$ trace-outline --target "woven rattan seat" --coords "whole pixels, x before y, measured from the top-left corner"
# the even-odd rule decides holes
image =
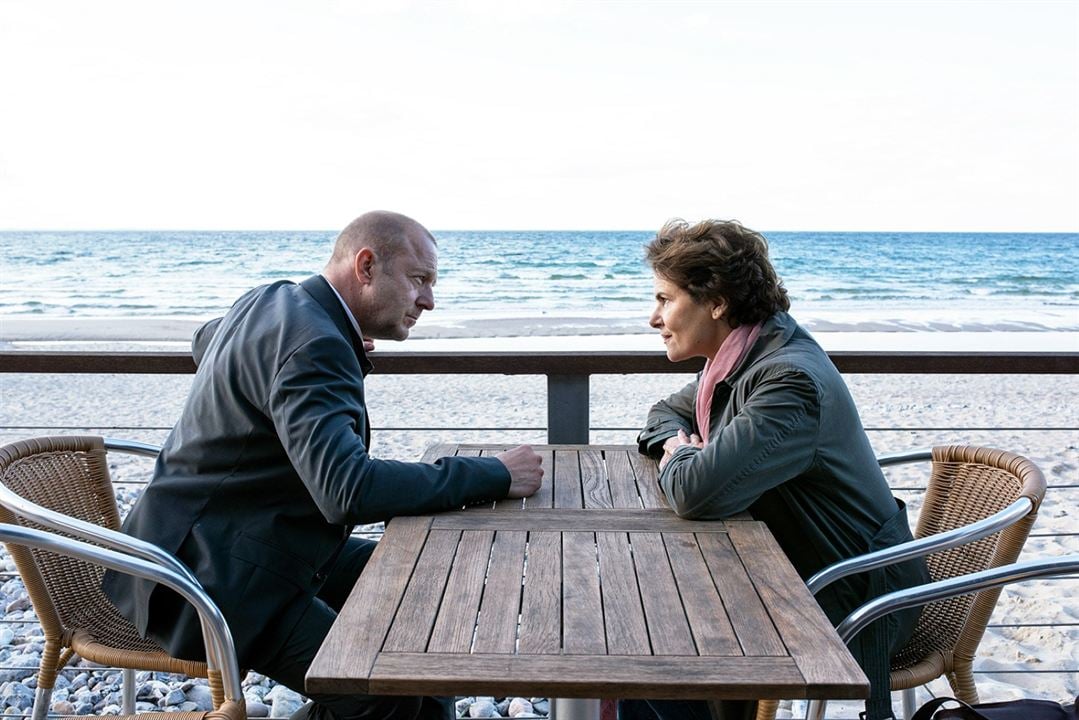
[[[169,672],[207,678],[207,664],[173,658],[151,640],[141,638],[135,627],[118,612],[101,590],[104,569],[78,559],[16,545],[7,547],[23,580],[34,609],[44,631],[45,642],[37,683],[47,708],[57,674],[76,654],[95,663],[121,668]],[[0,447],[0,482],[17,495],[57,513],[119,531],[119,516],[107,463],[104,439],[92,436],[39,437]],[[40,526],[0,505],[0,522],[44,529]],[[209,675],[214,707],[231,716],[224,708],[220,676],[216,672]],[[174,720],[182,714],[169,713],[169,718]],[[35,718],[45,710],[35,707]]]
[[[981,521],[1023,498],[1029,499],[1031,510],[1018,521],[988,537],[925,557],[931,579],[935,581],[1015,563],[1035,520],[1047,486],[1040,468],[1026,458],[1009,452],[986,448],[954,445],[933,448],[931,474],[914,534],[915,540]],[[979,702],[972,671],[974,657],[1000,593],[1000,587],[925,605],[910,641],[892,658],[891,690],[909,690],[943,676],[949,681],[956,697],[970,704]],[[760,701],[756,720],[774,720],[778,701]]]

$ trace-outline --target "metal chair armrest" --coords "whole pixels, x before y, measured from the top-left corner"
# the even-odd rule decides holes
[[[1006,508],[977,522],[957,528],[838,562],[819,571],[808,580],[806,584],[811,593],[815,594],[831,583],[849,575],[875,569],[905,560],[956,547],[991,535],[1027,516],[1035,508],[1031,498],[1021,497]]]
[[[863,605],[850,614],[836,629],[843,642],[847,642],[862,629],[875,620],[892,612],[1011,583],[1041,577],[1057,577],[1079,573],[1079,554],[1063,557],[1012,564],[946,579],[885,594]]]
[[[880,467],[888,467],[892,466],[932,460],[932,448],[925,448],[880,456],[876,459]]]
[[[155,458],[160,454],[161,448],[160,446],[134,441],[107,437],[103,439],[106,450]]]
[[[232,636],[221,612],[198,583],[168,567],[111,549],[103,548],[81,541],[35,529],[9,524],[0,524],[0,540],[20,545],[30,546],[73,557],[123,573],[154,581],[165,585],[181,595],[197,609],[202,624],[204,636],[213,640],[207,647],[207,653],[221,671],[226,700],[244,702]]]

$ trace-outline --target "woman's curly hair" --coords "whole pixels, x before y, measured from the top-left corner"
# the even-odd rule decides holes
[[[736,221],[705,220],[692,225],[681,219],[667,221],[646,248],[646,259],[655,273],[685,289],[696,302],[727,302],[726,318],[731,327],[758,323],[790,307],[789,298],[769,259],[767,241],[761,234],[746,228]]]

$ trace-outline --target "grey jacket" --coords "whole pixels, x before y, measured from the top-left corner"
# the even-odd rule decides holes
[[[370,426],[364,393],[364,376],[372,367],[334,291],[324,279],[316,275],[298,285],[285,281],[257,288],[242,296],[224,317],[198,330],[192,346],[198,369],[181,417],[165,442],[150,483],[124,523],[124,531],[172,551],[191,568],[229,622],[241,666],[257,666],[261,658],[272,657],[318,590],[355,524],[386,520],[395,516],[433,512],[505,496],[511,478],[497,458],[447,458],[432,465],[376,459],[369,454]],[[201,630],[194,611],[167,588],[109,573],[103,587],[122,613],[176,657],[203,659]]]
[[[677,450],[658,478],[671,507],[683,518],[720,519],[748,510],[755,519],[765,522],[803,579],[834,562],[912,539],[903,505],[892,496],[879,467],[847,387],[825,352],[787,313],[778,313],[764,323],[756,343],[730,376],[715,387],[710,414],[710,434],[703,449],[685,446]],[[834,624],[863,602],[885,592],[929,581],[923,561],[910,561],[834,583],[816,597]],[[868,673],[879,702],[882,665],[886,684],[888,658],[909,637],[919,612],[910,610],[879,621],[875,632],[864,632],[851,649]],[[696,432],[695,405],[697,381],[652,407],[639,440],[641,451],[659,458],[665,440],[679,431]]]

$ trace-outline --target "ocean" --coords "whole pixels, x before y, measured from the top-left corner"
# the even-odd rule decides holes
[[[791,295],[792,313],[815,329],[1079,331],[1079,234],[822,232],[766,232],[775,266]],[[245,289],[278,279],[301,279],[320,270],[330,252],[335,231],[156,231],[14,232],[0,232],[0,316],[88,318],[209,318],[222,314]],[[650,232],[535,231],[438,231],[440,266],[436,294],[438,318],[557,316],[625,320],[648,317],[652,294],[651,274],[642,257]]]

